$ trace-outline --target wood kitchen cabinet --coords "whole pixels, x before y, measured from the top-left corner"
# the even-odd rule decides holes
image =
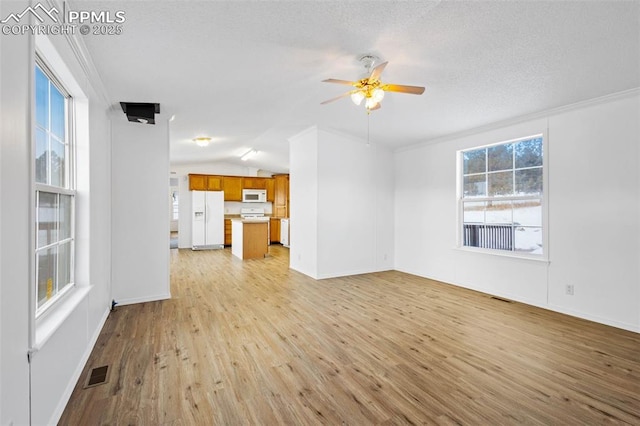
[[[242,189],[266,189],[267,193],[267,201],[274,203],[274,214],[280,217],[288,217],[288,175],[278,175],[274,178],[229,176],[196,174],[189,174],[189,190],[214,191],[224,191],[224,201],[242,201]],[[277,214],[275,207],[279,207]]]
[[[285,218],[289,217],[289,175],[277,175],[274,177],[275,181],[275,197],[273,209],[273,216],[281,218]]]
[[[224,191],[223,182],[224,177],[222,176],[211,175],[207,175],[207,190],[212,191]]]
[[[271,178],[266,178],[265,181],[265,188],[267,192],[267,201],[273,203],[275,200],[275,179]]]
[[[278,218],[271,218],[270,221],[270,242],[272,243],[276,243],[280,242],[280,226],[281,220]]]
[[[207,175],[193,174],[189,174],[189,190],[200,190],[204,191],[207,190]]]
[[[229,247],[232,243],[232,229],[231,220],[229,219],[225,219],[224,222],[224,245]]]
[[[243,178],[241,177],[224,176],[223,180],[224,196],[224,201],[242,201]]]
[[[189,174],[189,190],[214,191],[223,191],[223,177],[221,176],[210,175],[194,174]]]
[[[267,178],[255,177],[243,177],[243,189],[266,189],[266,182],[265,182]]]

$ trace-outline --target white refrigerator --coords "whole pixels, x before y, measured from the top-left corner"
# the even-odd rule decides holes
[[[198,250],[207,249],[224,248],[224,193],[221,191],[192,191],[192,250]]]

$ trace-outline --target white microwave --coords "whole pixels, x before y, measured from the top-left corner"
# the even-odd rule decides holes
[[[267,202],[266,190],[262,189],[243,189],[242,194],[242,202],[248,202],[263,203]]]

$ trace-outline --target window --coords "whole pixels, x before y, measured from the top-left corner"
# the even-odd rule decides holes
[[[543,255],[543,139],[542,134],[515,141],[461,151],[460,156],[461,166],[459,207],[461,220],[461,246],[508,251],[522,254]]]
[[[71,115],[72,100],[68,93],[58,82],[42,61],[38,58],[35,70],[35,153],[34,157],[35,181],[35,257],[36,315],[40,314],[50,306],[68,289],[72,287],[74,280],[74,214],[75,202],[72,135],[71,128]]]

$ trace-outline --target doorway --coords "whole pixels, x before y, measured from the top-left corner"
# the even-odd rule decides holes
[[[176,177],[170,177],[169,197],[170,219],[170,249],[178,249],[179,224],[179,201],[180,197],[179,190],[179,179]]]

